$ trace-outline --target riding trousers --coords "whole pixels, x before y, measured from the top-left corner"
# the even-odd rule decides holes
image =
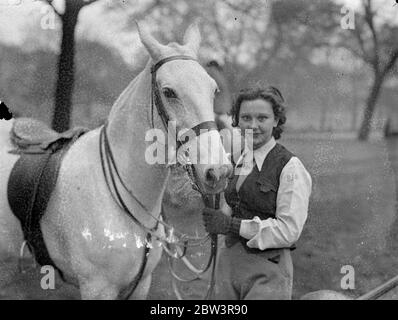
[[[248,252],[240,241],[229,247],[225,247],[225,237],[223,236],[219,238],[219,248],[216,277],[215,296],[215,300],[290,300],[292,295],[293,269],[290,248],[276,249],[271,249],[261,252],[253,254]]]

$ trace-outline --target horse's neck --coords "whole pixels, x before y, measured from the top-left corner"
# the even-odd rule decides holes
[[[148,66],[129,85],[114,104],[108,120],[108,134],[111,147],[117,166],[122,178],[133,193],[135,197],[139,199],[152,214],[159,215],[159,209],[154,206],[159,205],[165,188],[168,176],[168,171],[165,165],[151,165],[146,162],[145,157],[145,151],[148,144],[145,140],[145,135],[147,131],[151,129],[150,117],[151,99],[151,81]]]

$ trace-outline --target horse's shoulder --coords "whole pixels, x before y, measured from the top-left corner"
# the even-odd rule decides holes
[[[6,120],[0,119],[0,147],[5,146],[11,146],[10,134],[14,121],[14,119],[8,120]]]
[[[82,169],[86,169],[94,164],[99,155],[99,149],[98,151],[99,143],[99,133],[96,129],[88,132],[77,140],[69,149],[65,155],[63,163],[70,168],[77,170],[80,168]]]
[[[72,189],[78,190],[82,196],[86,191],[93,180],[97,179],[100,172],[101,174],[99,153],[98,149],[99,141],[98,143],[99,135],[95,130],[88,132],[77,140],[67,151],[63,158],[60,166],[58,180],[55,188],[56,194],[64,196],[67,194],[73,197]]]

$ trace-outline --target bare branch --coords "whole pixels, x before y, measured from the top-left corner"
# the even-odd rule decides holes
[[[355,56],[366,63],[367,64],[371,66],[373,65],[373,60],[371,59],[366,58],[363,54],[363,53],[356,49],[351,46],[344,45],[344,48],[348,50]]]
[[[248,15],[250,15],[250,12],[253,7],[253,3],[251,1],[247,3],[249,3],[250,4],[245,7],[237,5],[232,3],[227,0],[223,0],[222,3],[223,3],[229,7],[234,10],[242,13]]]
[[[133,10],[132,11],[130,7],[125,7],[125,4],[119,3],[115,4],[117,5],[112,5],[111,9],[122,10],[127,16],[127,18],[124,27],[127,30],[131,30],[131,29],[136,27],[135,22],[135,20],[138,20],[150,14],[153,10],[157,8],[161,8],[164,4],[164,0],[154,0],[148,4],[143,8],[137,11]],[[169,4],[172,5],[172,3]]]
[[[265,45],[265,41],[264,37],[261,42],[261,46],[257,52],[255,58],[259,63],[259,65],[261,65],[263,69],[267,69],[266,68],[270,62],[271,58],[276,56],[278,52],[285,40],[284,41],[283,29],[281,24],[277,23],[275,29],[276,27],[276,35],[273,42],[272,48],[268,49]],[[269,51],[267,55],[264,55],[265,51]]]
[[[214,24],[215,29],[218,37],[225,56],[229,56],[229,48],[226,44],[224,40],[224,35],[221,29],[220,23],[219,23],[217,14],[217,10],[212,10],[212,16]],[[214,9],[216,9],[215,7]]]
[[[79,1],[74,3],[79,10],[85,6],[89,5],[99,0],[81,0]],[[55,13],[62,19],[63,15],[62,13],[57,10],[53,3],[55,1],[53,0],[39,0],[50,5]]]
[[[373,60],[369,57],[371,56],[366,50],[363,37],[362,36],[361,32],[358,27],[355,27],[354,31],[353,31],[356,38],[358,42],[361,52],[361,54],[357,52],[352,52],[357,56],[358,56],[366,62],[366,63],[371,64],[373,63]],[[350,51],[352,51],[351,48]]]
[[[374,13],[372,10],[372,0],[366,0],[364,2],[365,16],[365,20],[368,25],[372,35],[374,49],[373,56],[373,66],[375,70],[380,71],[379,58],[379,46],[378,37],[374,24]]]
[[[83,6],[89,5],[97,1],[98,0],[83,0],[84,3]]]
[[[163,3],[163,1],[161,0],[155,0],[149,4],[142,10],[133,14],[131,17],[132,18],[137,17],[135,16],[140,15],[144,16],[148,14],[154,10],[155,8],[160,7]]]
[[[392,56],[391,54],[390,58],[385,66],[382,71],[383,74],[385,75],[393,68],[395,64],[398,59],[398,48],[397,48],[392,52]]]
[[[91,4],[97,1],[98,0],[79,0],[79,1],[74,3],[75,7],[79,10],[86,6]]]
[[[40,0],[50,5],[55,13],[61,18],[62,18],[63,14],[58,11],[54,6],[53,4],[53,0]]]

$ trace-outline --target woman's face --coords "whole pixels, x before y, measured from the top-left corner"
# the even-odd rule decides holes
[[[279,120],[275,117],[271,103],[260,98],[255,100],[246,100],[242,101],[240,108],[239,117],[239,126],[242,130],[243,135],[247,129],[253,129],[253,148],[254,150],[264,145],[271,139],[272,135],[273,128],[277,126]],[[251,145],[251,141],[247,141],[248,144]]]

